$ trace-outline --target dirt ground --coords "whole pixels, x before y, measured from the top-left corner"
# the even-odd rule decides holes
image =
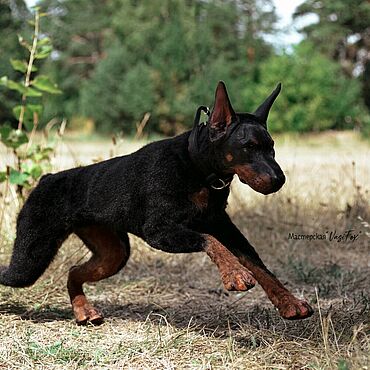
[[[265,196],[256,193],[236,180],[232,183],[232,194],[228,209],[234,221],[250,240],[272,271],[299,297],[305,297],[315,308],[315,315],[307,320],[292,322],[281,319],[259,286],[247,292],[228,292],[224,290],[216,268],[205,254],[171,255],[151,249],[140,240],[131,236],[132,256],[125,268],[114,277],[86,286],[87,297],[106,315],[105,323],[98,327],[79,327],[74,323],[66,288],[66,279],[68,268],[88,258],[87,250],[77,237],[70,237],[62,247],[56,259],[44,275],[33,287],[19,290],[0,286],[0,368],[11,369],[231,369],[370,369],[370,196],[370,145],[352,133],[343,132],[297,137],[283,136],[276,139],[277,159],[287,175],[287,184],[276,194]],[[54,170],[85,164],[111,156],[130,152],[143,144],[124,140],[113,146],[108,140],[82,141],[75,138],[58,143],[57,155],[53,160]],[[15,235],[16,198],[12,189],[5,190],[4,184],[0,190],[0,264],[8,264]],[[333,238],[349,231],[355,240]],[[325,239],[309,240],[310,235],[325,235]],[[0,156],[10,162],[11,156],[2,152]],[[304,240],[299,235],[309,235]]]

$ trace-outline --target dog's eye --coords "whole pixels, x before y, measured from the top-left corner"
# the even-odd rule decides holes
[[[244,147],[244,148],[249,149],[253,149],[257,148],[257,145],[256,144],[252,142],[249,142],[245,144]]]

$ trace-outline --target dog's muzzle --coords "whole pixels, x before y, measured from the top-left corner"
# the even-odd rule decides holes
[[[265,195],[270,194],[276,192],[281,189],[285,182],[285,177],[283,173],[280,168],[278,173],[269,174],[267,173],[260,173],[255,170],[249,165],[242,165],[234,167],[235,174],[237,174],[241,182],[250,186],[254,190]]]

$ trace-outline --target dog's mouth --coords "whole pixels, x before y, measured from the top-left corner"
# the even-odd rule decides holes
[[[265,195],[266,195],[274,192],[278,190],[273,190],[273,188],[271,183],[272,182],[267,179],[259,176],[252,179],[251,178],[245,179],[238,174],[240,181],[244,184],[248,185],[254,190]]]
[[[239,166],[234,168],[235,172],[238,176],[240,180],[243,184],[247,184],[249,186],[254,190],[265,195],[267,195],[278,191],[283,185],[285,181],[285,177],[283,176],[279,178],[270,176],[266,174],[259,174],[254,171],[251,167],[247,165]]]

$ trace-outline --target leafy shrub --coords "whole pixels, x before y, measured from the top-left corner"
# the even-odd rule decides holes
[[[28,60],[15,59],[11,59],[10,62],[14,70],[22,74],[22,79],[18,81],[10,79],[6,76],[0,77],[0,86],[8,90],[14,91],[20,95],[20,104],[13,107],[13,114],[18,123],[17,128],[13,128],[6,122],[0,122],[0,142],[12,151],[15,157],[16,166],[8,166],[4,169],[0,169],[0,182],[8,181],[12,184],[17,186],[18,195],[22,198],[22,191],[24,187],[32,187],[41,176],[45,172],[49,170],[50,155],[54,150],[52,146],[48,145],[34,145],[33,140],[43,109],[43,105],[41,99],[45,93],[54,94],[62,93],[47,75],[40,74],[36,75],[38,69],[34,61],[42,60],[48,57],[52,51],[52,47],[51,40],[47,37],[41,36],[40,29],[40,18],[46,15],[44,13],[40,13],[38,8],[35,8],[35,20],[30,23],[34,25],[34,31],[31,43],[21,36],[19,36],[19,42],[28,52]]]
[[[260,65],[257,79],[244,89],[244,97],[250,104],[250,109],[254,109],[267,95],[273,89],[277,82],[281,81],[283,85],[283,90],[273,108],[270,115],[269,124],[270,129],[277,132],[290,131],[304,132],[309,131],[319,131],[327,129],[340,129],[367,126],[368,122],[368,116],[364,107],[361,103],[361,86],[359,81],[348,78],[342,73],[339,65],[316,51],[314,46],[307,42],[302,42],[294,50],[292,54],[275,55]]]

